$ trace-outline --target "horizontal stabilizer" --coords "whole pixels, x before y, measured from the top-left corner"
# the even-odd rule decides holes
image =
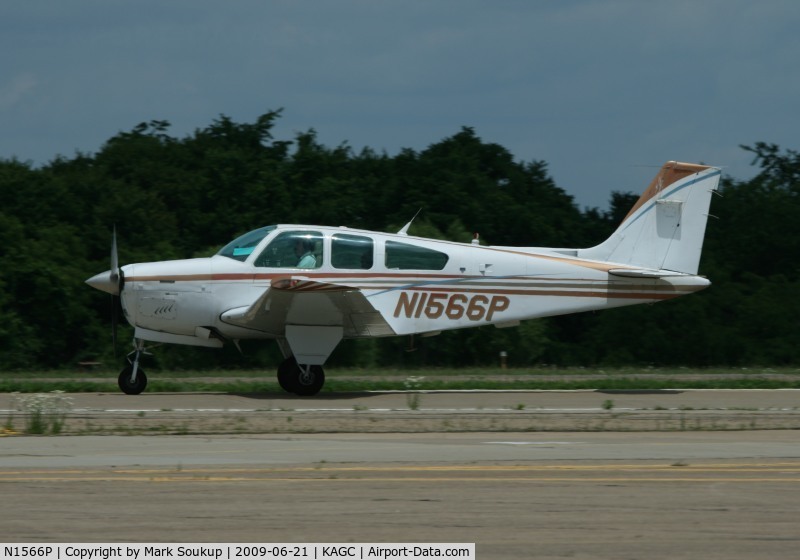
[[[608,271],[608,273],[615,276],[637,278],[658,278],[682,276],[687,276],[683,273],[664,270],[640,269],[612,269]]]

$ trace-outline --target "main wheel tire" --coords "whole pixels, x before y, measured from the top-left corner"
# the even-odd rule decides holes
[[[320,391],[324,384],[325,377],[323,368],[318,365],[311,365],[306,373],[298,366],[297,384],[295,389],[295,393],[300,396],[311,396],[315,395]]]
[[[282,362],[279,366],[277,374],[278,383],[284,391],[291,393],[295,393],[299,371],[299,369],[295,357],[289,357]]]
[[[286,391],[301,396],[312,396],[317,394],[323,386],[325,380],[323,367],[316,365],[310,366],[306,372],[297,364],[296,358],[292,356],[284,360],[279,366],[277,376],[280,386]]]
[[[133,366],[128,364],[120,373],[118,379],[118,386],[123,392],[130,395],[134,395],[142,393],[146,387],[147,383],[147,378],[144,371],[140,366],[137,371],[136,380],[132,383],[130,379],[133,371]]]

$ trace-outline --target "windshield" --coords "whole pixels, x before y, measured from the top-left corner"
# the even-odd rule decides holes
[[[271,225],[251,231],[235,239],[221,249],[216,255],[228,257],[240,261],[245,261],[255,248],[271,231],[275,230],[277,226]]]

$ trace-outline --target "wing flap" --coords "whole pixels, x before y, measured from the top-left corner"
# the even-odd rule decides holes
[[[325,326],[339,326],[343,328],[344,338],[355,338],[371,336],[386,336],[395,334],[380,312],[372,306],[360,290],[328,283],[318,282],[304,278],[289,278],[274,281],[254,303],[247,307],[233,308],[221,314],[222,321],[236,326],[260,331],[275,336],[285,336],[286,325]]]

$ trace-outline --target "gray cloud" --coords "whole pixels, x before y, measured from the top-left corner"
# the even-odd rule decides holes
[[[728,173],[740,178],[751,176],[750,156],[737,145],[764,140],[795,148],[800,75],[793,70],[800,57],[800,5],[791,1],[704,0],[657,3],[628,1],[500,2],[437,0],[238,1],[223,3],[201,0],[155,1],[43,0],[35,3],[11,0],[0,8],[0,155],[41,163],[76,150],[94,152],[112,135],[149,119],[167,119],[179,136],[206,125],[221,112],[244,122],[274,108],[286,109],[275,132],[284,138],[314,126],[322,142],[396,151],[404,147],[421,149],[469,125],[485,140],[506,146],[519,160],[546,160],[557,183],[582,205],[606,207],[611,190],[642,190],[657,166],[671,158],[725,165]]]

